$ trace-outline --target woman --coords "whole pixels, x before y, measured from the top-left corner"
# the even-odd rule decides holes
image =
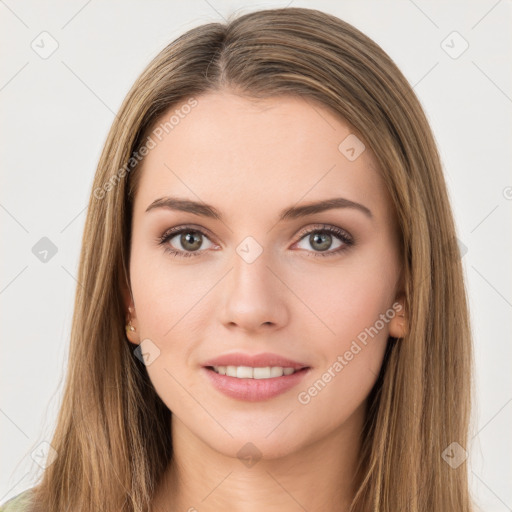
[[[253,12],[221,24],[212,23],[190,30],[164,49],[140,76],[128,94],[111,129],[99,163],[88,208],[79,269],[67,383],[52,445],[57,454],[39,483],[1,509],[35,511],[319,510],[399,512],[472,511],[465,460],[469,416],[472,349],[466,297],[453,219],[434,137],[414,91],[386,53],[363,33],[335,17],[312,9],[292,8]]]

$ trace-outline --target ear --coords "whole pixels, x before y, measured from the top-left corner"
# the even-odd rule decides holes
[[[395,338],[404,338],[408,331],[408,317],[406,309],[405,296],[402,292],[396,299],[393,304],[392,308],[395,313],[393,317],[389,323],[389,335]]]
[[[140,345],[140,338],[138,324],[135,307],[132,296],[131,290],[125,280],[122,280],[121,285],[121,291],[125,313],[125,330],[127,339],[132,343],[136,345]]]

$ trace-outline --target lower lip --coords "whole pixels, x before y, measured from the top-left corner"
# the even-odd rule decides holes
[[[215,388],[227,396],[235,399],[254,402],[266,400],[279,395],[289,390],[298,384],[310,370],[310,368],[306,368],[289,375],[264,379],[244,379],[218,374],[213,370],[203,366],[202,370],[207,376]]]

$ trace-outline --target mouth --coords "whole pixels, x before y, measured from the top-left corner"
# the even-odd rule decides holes
[[[309,367],[303,367],[299,368],[275,366],[258,367],[244,366],[207,366],[206,368],[218,374],[239,379],[259,379],[263,380],[292,375],[309,369]]]
[[[224,354],[202,363],[202,372],[206,379],[216,390],[233,399],[252,402],[268,400],[289,391],[300,383],[313,368],[303,363],[274,353],[246,354],[241,352]]]
[[[209,365],[202,367],[202,371],[207,381],[219,392],[232,399],[249,402],[259,402],[272,399],[293,389],[306,378],[307,374],[311,372],[312,368],[307,366],[298,366],[294,368],[290,366],[245,366],[223,365]]]

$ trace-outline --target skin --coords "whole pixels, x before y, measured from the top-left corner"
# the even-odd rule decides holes
[[[175,457],[163,476],[154,498],[154,511],[294,511],[347,510],[355,488],[354,478],[367,399],[381,366],[388,336],[403,337],[406,328],[404,316],[395,315],[307,405],[299,402],[298,395],[319,379],[365,328],[369,328],[397,301],[403,305],[398,229],[391,201],[369,147],[351,162],[337,147],[352,132],[346,123],[322,105],[292,96],[253,101],[225,90],[197,97],[198,103],[146,156],[134,204],[130,261],[130,290],[124,289],[125,304],[135,330],[127,334],[133,345],[149,338],[161,352],[147,368],[153,387],[173,413],[171,428]],[[310,365],[310,372],[297,387],[267,401],[247,402],[230,398],[215,390],[199,369],[207,359],[231,352],[272,352]],[[169,228],[188,225],[205,230],[206,236],[197,233],[200,255],[180,258],[167,254],[157,241]],[[332,209],[305,217],[278,222],[278,213],[286,207],[341,196],[370,208],[372,218],[353,208]],[[224,221],[162,208],[144,211],[155,200],[168,194],[211,204],[222,213]],[[354,237],[354,245],[334,254],[345,243],[332,234],[331,256],[321,257],[321,244],[300,233],[319,224],[339,227]],[[236,251],[238,245],[251,235],[264,251],[249,265]],[[257,448],[262,458],[249,468],[236,455],[248,441]],[[190,245],[181,245],[179,234],[165,243],[172,249],[193,252]]]

